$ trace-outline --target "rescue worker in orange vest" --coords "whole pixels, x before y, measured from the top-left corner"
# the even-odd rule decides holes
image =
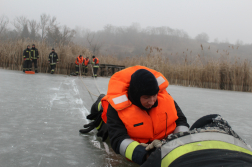
[[[76,65],[76,75],[79,75],[79,69],[80,71],[79,67],[80,69],[80,65],[81,67],[84,60],[82,56],[83,55],[79,55],[76,59],[75,63]]]
[[[89,57],[85,57],[87,58],[84,58],[83,67],[83,72],[85,76],[87,75],[88,71],[88,64],[90,64],[90,62]]]
[[[97,105],[97,116],[93,111],[87,118],[91,120],[94,119],[96,120],[84,126],[85,129],[81,129],[79,133],[86,133],[97,127],[98,131],[97,136],[102,137],[103,141],[105,141],[108,134],[112,148],[115,152],[140,165],[145,162],[151,151],[147,151],[145,148],[146,144],[150,144],[155,140],[162,140],[172,133],[187,131],[189,126],[186,118],[178,105],[168,93],[166,90],[169,84],[166,78],[161,73],[143,66],[133,66],[115,73],[110,79],[108,87],[107,95],[102,98],[101,102],[98,101],[93,105]],[[103,121],[99,121],[101,116]]]
[[[93,73],[94,76],[92,77],[97,77],[97,73],[99,66],[99,59],[93,55],[92,57],[93,59],[92,63],[93,65],[93,69],[94,75]]]

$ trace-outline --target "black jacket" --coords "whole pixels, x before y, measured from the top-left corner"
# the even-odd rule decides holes
[[[23,52],[23,58],[26,58],[26,60],[30,60],[31,58],[31,50],[29,49],[25,49]]]
[[[36,59],[39,58],[39,53],[37,48],[31,48],[31,55],[32,59]]]
[[[49,55],[49,59],[48,60],[52,66],[53,65],[56,64],[58,61],[58,56],[56,52],[51,52]]]
[[[239,167],[248,167],[252,166],[252,153],[250,147],[245,143],[243,139],[239,137],[236,133],[231,127],[226,120],[223,119],[220,115],[216,114],[211,114],[202,117],[195,122],[192,126],[188,132],[174,134],[169,136],[164,143],[162,147],[157,149],[151,153],[147,160],[141,167],[161,167],[163,161],[166,166],[173,167]],[[170,164],[165,163],[170,158],[169,154],[176,155],[173,160],[170,159]],[[162,153],[163,157],[161,155],[161,151]]]
[[[109,104],[107,111],[107,120],[108,132],[110,140],[111,145],[114,151],[118,154],[119,154],[119,150],[121,143],[124,139],[130,138],[130,137],[127,132],[127,130],[118,115],[117,111],[110,105]],[[189,125],[185,116],[180,108],[175,101],[174,101],[177,112],[178,118],[176,121],[176,125],[178,126],[182,126],[181,125],[189,127]],[[138,155],[136,155],[139,160],[139,157],[145,157],[147,153],[147,152],[143,146],[139,146],[138,149],[139,147]],[[135,159],[133,156],[132,159]]]

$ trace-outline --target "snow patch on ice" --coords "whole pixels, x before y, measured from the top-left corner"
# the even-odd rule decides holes
[[[77,104],[83,104],[83,103],[82,99],[76,99],[75,102]]]
[[[50,101],[50,111],[52,107],[53,106],[53,102],[56,100],[57,96],[56,92],[54,95],[54,96]]]
[[[81,105],[81,107],[79,107],[79,110],[82,114],[84,118],[85,118],[88,113],[89,113],[87,109],[83,104],[83,101],[80,97],[79,91],[75,82],[75,78],[73,81],[72,79],[72,85],[74,90],[76,94],[77,96],[78,94],[78,98],[75,99],[75,103]]]
[[[73,89],[75,93],[75,94],[79,94],[79,91],[75,82],[75,78],[73,81],[72,79],[72,83]]]

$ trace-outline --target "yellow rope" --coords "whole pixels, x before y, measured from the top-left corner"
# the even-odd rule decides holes
[[[86,85],[83,81],[82,78],[80,78],[86,88],[90,94],[91,94],[95,96],[99,97],[99,95],[94,94],[88,89]]]

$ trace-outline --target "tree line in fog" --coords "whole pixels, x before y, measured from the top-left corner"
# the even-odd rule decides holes
[[[0,38],[2,41],[9,40],[25,39],[28,38],[34,41],[46,41],[47,43],[51,45],[61,43],[65,45],[72,41],[73,38],[75,34],[75,31],[65,25],[63,26],[58,23],[56,17],[51,17],[50,15],[42,14],[39,21],[35,20],[30,20],[27,18],[23,16],[17,17],[12,21],[11,21],[5,16],[1,16],[0,19]],[[9,25],[12,25],[13,29],[8,28]]]
[[[184,30],[173,29],[169,27],[153,27],[141,28],[137,22],[129,26],[123,26],[119,27],[111,25],[106,25],[102,30],[94,31],[79,27],[72,29],[65,25],[61,25],[57,20],[57,18],[46,14],[42,14],[39,20],[31,20],[23,16],[17,17],[11,21],[5,16],[0,16],[0,37],[1,41],[21,39],[25,39],[28,38],[34,41],[46,41],[50,46],[75,44],[87,47],[94,55],[112,55],[120,58],[125,57],[130,57],[138,55],[145,55],[149,53],[148,48],[159,48],[150,50],[153,54],[157,53],[169,58],[172,61],[178,61],[186,59],[191,60],[195,59],[195,57],[202,57],[205,59],[214,59],[223,56],[227,56],[245,59],[250,59],[250,53],[252,52],[251,45],[244,45],[242,41],[237,40],[236,44],[231,44],[227,41],[221,42],[216,38],[213,42],[209,43],[209,36],[205,33],[199,33],[195,38],[191,38]],[[14,28],[9,28],[11,26]]]

